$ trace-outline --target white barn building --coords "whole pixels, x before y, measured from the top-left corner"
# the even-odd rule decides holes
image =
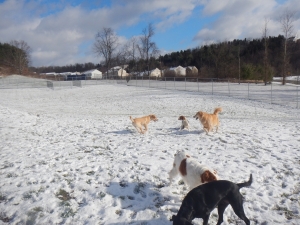
[[[175,72],[176,74],[176,76],[186,76],[186,68],[185,68],[181,66],[177,66],[179,67],[174,67],[170,68],[170,70]]]
[[[158,69],[158,68],[154,68],[156,69],[150,71],[150,76],[153,77],[161,77],[161,70]]]
[[[96,69],[91,69],[93,70],[89,70],[82,73],[86,75],[86,76],[91,78],[92,79],[102,79],[102,72]]]

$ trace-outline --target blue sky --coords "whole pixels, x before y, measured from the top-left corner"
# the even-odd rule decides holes
[[[13,40],[25,40],[32,49],[31,57],[33,66],[40,66],[63,65],[89,62],[98,63],[103,59],[92,52],[92,48],[96,33],[104,27],[109,27],[113,29],[119,38],[120,46],[124,45],[130,38],[139,36],[148,24],[152,23],[155,29],[155,34],[153,38],[162,54],[198,47],[206,44],[228,40],[250,38],[261,38],[264,24],[264,18],[269,18],[268,29],[269,35],[276,36],[282,33],[279,19],[286,9],[295,12],[294,23],[294,32],[300,34],[300,7],[299,0],[193,0],[84,0],[0,0],[0,42],[9,42]]]

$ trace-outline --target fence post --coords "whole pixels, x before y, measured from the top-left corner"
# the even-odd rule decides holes
[[[212,80],[212,96],[214,91],[213,86],[213,78]]]
[[[299,86],[297,86],[297,110],[299,106],[298,104],[299,100],[298,91]]]
[[[166,76],[165,78],[165,90],[166,88]]]
[[[186,90],[186,76],[185,78],[185,92]]]
[[[174,90],[176,90],[175,85],[175,76],[174,79]]]
[[[250,100],[249,91],[249,81],[248,84],[248,100]]]
[[[273,104],[272,97],[272,82],[271,85],[271,104]]]
[[[230,91],[229,78],[228,80],[228,88],[229,98],[230,96]]]

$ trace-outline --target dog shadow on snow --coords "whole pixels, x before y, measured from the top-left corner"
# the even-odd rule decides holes
[[[132,182],[123,181],[119,182],[111,182],[109,187],[107,187],[106,192],[110,195],[114,197],[114,206],[118,209],[115,211],[116,217],[124,215],[131,221],[115,223],[110,223],[106,220],[105,224],[110,225],[121,225],[125,224],[140,225],[140,224],[147,225],[163,224],[169,225],[171,224],[169,216],[161,209],[162,206],[172,204],[170,203],[171,197],[169,196],[164,196],[160,193],[160,189],[166,185],[164,184],[158,184],[143,182]],[[138,215],[144,211],[149,215],[150,212],[152,218],[147,220],[136,219],[137,217],[141,218],[142,215]]]
[[[190,130],[190,131],[185,129],[181,130],[178,128],[170,128],[168,129],[171,134],[178,135],[192,135],[190,134],[195,135],[195,134],[197,135],[201,134],[206,131],[200,130],[201,131],[197,130]]]
[[[132,129],[128,129],[127,127],[127,129],[112,131],[106,132],[106,134],[115,134],[120,135],[131,134],[136,132],[136,133],[138,132]]]

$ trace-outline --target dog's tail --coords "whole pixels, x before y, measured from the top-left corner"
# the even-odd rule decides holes
[[[250,174],[250,177],[248,181],[243,183],[240,183],[236,184],[240,187],[239,188],[247,187],[251,185],[252,183],[252,174]]]
[[[134,122],[133,118],[132,117],[131,115],[130,117],[129,117],[132,122]]]
[[[215,114],[215,115],[219,113],[220,112],[222,112],[222,108],[220,107],[215,109],[213,114]]]

